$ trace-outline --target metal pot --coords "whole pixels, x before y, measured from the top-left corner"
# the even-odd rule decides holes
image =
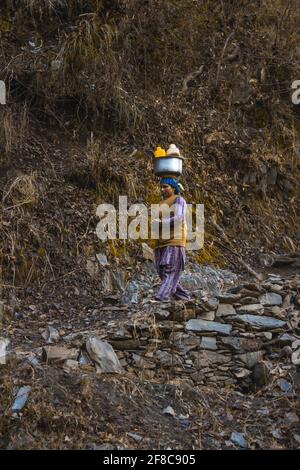
[[[156,176],[180,176],[182,173],[182,165],[183,157],[179,156],[172,156],[168,157],[156,157],[154,160],[154,172]]]

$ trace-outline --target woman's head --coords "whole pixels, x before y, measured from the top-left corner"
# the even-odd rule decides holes
[[[161,193],[164,198],[170,197],[171,196],[175,194],[178,195],[180,194],[180,189],[178,181],[174,178],[169,178],[165,177],[167,178],[162,178],[160,181]]]

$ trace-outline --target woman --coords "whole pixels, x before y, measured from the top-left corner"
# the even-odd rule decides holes
[[[160,181],[162,200],[161,204],[166,204],[174,210],[170,213],[170,217],[164,218],[160,210],[160,220],[159,218],[160,231],[159,238],[156,242],[155,255],[155,266],[162,282],[154,298],[160,301],[166,301],[172,298],[186,300],[190,299],[190,294],[180,285],[179,281],[181,273],[184,269],[185,261],[186,231],[186,223],[185,219],[186,205],[184,198],[180,196],[180,185],[175,178],[162,178]],[[170,233],[166,240],[163,236],[163,228],[169,225],[170,229]],[[180,228],[179,233],[176,228]]]

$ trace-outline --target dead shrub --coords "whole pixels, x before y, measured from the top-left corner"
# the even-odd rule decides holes
[[[26,102],[20,107],[14,106],[10,108],[4,108],[3,111],[0,107],[0,116],[1,120],[0,125],[0,141],[2,144],[4,152],[2,157],[0,161],[8,161],[13,151],[22,149],[25,141],[28,136],[29,130],[29,120],[28,107]]]
[[[29,175],[21,175],[15,178],[12,182],[7,185],[8,187],[4,190],[4,194],[2,199],[2,203],[6,210],[22,206],[25,206],[29,208],[34,207],[37,205],[39,198],[39,190],[37,182],[37,176],[35,172]]]

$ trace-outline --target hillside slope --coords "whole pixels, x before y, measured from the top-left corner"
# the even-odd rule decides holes
[[[219,226],[232,241],[231,246],[252,265],[257,264],[257,252],[283,252],[299,250],[299,108],[291,102],[291,83],[299,77],[299,33],[295,2],[275,0],[255,1],[130,0],[100,1],[29,0],[1,2],[1,66],[0,77],[7,86],[7,104],[0,107],[1,124],[1,223],[0,227],[2,272],[6,285],[28,285],[35,278],[62,272],[76,260],[80,263],[99,248],[99,242],[93,233],[96,224],[95,209],[99,202],[117,203],[119,194],[127,194],[130,202],[155,202],[157,195],[157,181],[152,172],[152,151],[155,146],[175,142],[187,158],[183,179],[187,201],[205,204],[205,247],[193,255],[197,262],[227,266],[231,255],[220,237]],[[123,260],[126,253],[135,257],[139,248],[136,243],[116,243],[106,246],[107,255]]]

